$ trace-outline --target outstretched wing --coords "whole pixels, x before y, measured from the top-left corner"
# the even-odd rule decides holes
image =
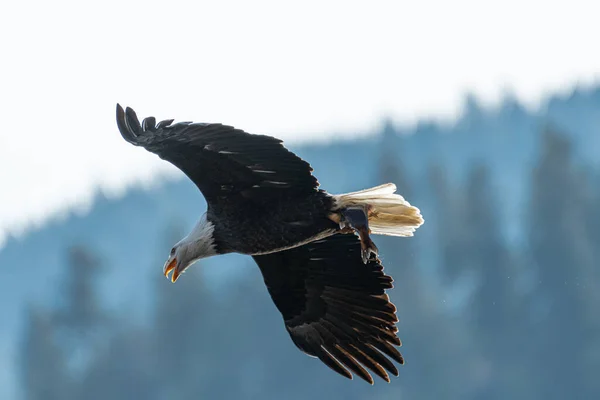
[[[126,141],[137,146],[141,146],[173,164],[185,173],[196,185],[204,195],[208,203],[218,202],[222,195],[233,201],[239,195],[245,200],[251,200],[257,203],[267,204],[284,196],[294,196],[315,191],[319,185],[317,179],[311,174],[312,170],[309,164],[284,147],[281,140],[268,136],[250,134],[230,126],[213,123],[199,123],[183,122],[172,124],[173,120],[167,120],[157,123],[154,117],[145,118],[140,124],[135,112],[129,107],[124,110],[117,104],[116,117],[119,130]]]
[[[345,377],[352,379],[351,371],[372,384],[374,380],[364,367],[389,382],[387,371],[397,376],[399,372],[387,356],[403,365],[403,358],[395,346],[402,346],[397,334],[395,308],[385,293],[385,289],[392,288],[392,278],[384,274],[380,261],[372,258],[365,266],[361,258],[361,247],[358,237],[350,234],[339,234],[285,251],[265,255],[253,256],[262,273],[269,292],[276,306],[283,316],[286,328],[297,347],[309,355],[317,357],[328,366]]]

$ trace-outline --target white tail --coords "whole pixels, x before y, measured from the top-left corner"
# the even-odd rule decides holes
[[[397,185],[390,183],[355,192],[337,195],[333,196],[335,201],[334,210],[345,208],[351,206],[368,206],[368,211],[369,226],[373,234],[396,236],[413,236],[415,230],[422,225],[424,221],[418,208],[413,206],[400,195],[395,193]]]

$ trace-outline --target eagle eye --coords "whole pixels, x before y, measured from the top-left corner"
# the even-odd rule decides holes
[[[175,253],[176,249],[177,248],[173,247],[170,252],[170,254],[172,257]]]

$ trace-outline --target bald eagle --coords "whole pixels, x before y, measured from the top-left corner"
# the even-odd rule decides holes
[[[423,222],[420,211],[395,192],[395,185],[388,184],[352,193],[333,195],[321,189],[309,164],[284,147],[281,140],[268,136],[251,134],[224,124],[160,121],[150,116],[140,123],[134,110],[117,105],[116,118],[119,131],[127,142],[142,147],[178,167],[198,188],[206,199],[208,208],[188,235],[173,246],[162,271],[173,283],[196,260],[221,254],[238,253],[253,257],[263,276],[265,284],[293,342],[304,353],[317,358],[342,376],[352,379],[352,372],[373,385],[373,380],[365,367],[389,383],[389,372],[397,377],[398,371],[389,358],[403,365],[403,357],[397,349],[402,344],[397,335],[396,310],[385,291],[392,288],[392,278],[384,273],[377,248],[368,234],[411,236]]]

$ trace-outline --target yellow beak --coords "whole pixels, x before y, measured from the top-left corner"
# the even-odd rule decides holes
[[[174,258],[166,264],[163,271],[165,277],[169,278],[168,274],[172,271],[173,271],[173,273],[171,277],[171,280],[174,284],[178,278],[180,274],[180,272],[176,269],[177,261],[177,260],[178,259]]]

